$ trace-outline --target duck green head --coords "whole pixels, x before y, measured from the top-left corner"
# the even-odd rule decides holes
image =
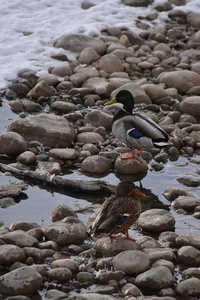
[[[113,99],[105,103],[105,105],[109,105],[115,103],[122,103],[123,105],[124,110],[130,113],[132,113],[132,111],[134,107],[134,99],[131,93],[127,90],[120,90]]]

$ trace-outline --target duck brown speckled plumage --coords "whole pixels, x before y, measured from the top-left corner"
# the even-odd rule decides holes
[[[135,240],[129,236],[128,231],[129,227],[135,223],[139,216],[141,212],[141,204],[139,196],[146,196],[138,190],[137,190],[134,184],[130,181],[122,181],[117,185],[115,194],[105,200],[100,209],[95,220],[90,228],[90,232],[91,236],[104,236],[117,237],[112,235],[126,231],[126,236],[124,237],[128,239]]]

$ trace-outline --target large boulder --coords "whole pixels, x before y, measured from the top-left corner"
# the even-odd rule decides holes
[[[95,51],[99,54],[104,54],[106,47],[106,45],[102,40],[93,38],[88,36],[75,34],[68,34],[70,35],[66,35],[58,39],[55,45],[56,48],[63,48],[70,51],[79,53],[84,49],[88,47],[95,49]]]
[[[55,147],[62,148],[68,147],[74,141],[76,137],[76,133],[74,128],[72,124],[65,119],[65,118],[60,116],[56,116],[52,114],[38,114],[40,115],[33,116],[28,119],[18,120],[12,123],[10,127],[9,126],[9,131],[17,132],[19,134],[28,142],[33,141],[37,141],[41,143],[45,146],[49,146],[55,148]]]

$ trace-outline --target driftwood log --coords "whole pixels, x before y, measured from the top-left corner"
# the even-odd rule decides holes
[[[116,187],[102,180],[72,180],[63,178],[60,176],[53,175],[49,174],[42,174],[36,171],[26,170],[20,170],[9,165],[4,164],[0,162],[0,170],[2,173],[7,172],[11,173],[11,174],[17,178],[33,183],[39,183],[45,185],[52,186],[58,188],[63,188],[70,191],[77,192],[93,193],[110,194],[114,192],[114,188]]]

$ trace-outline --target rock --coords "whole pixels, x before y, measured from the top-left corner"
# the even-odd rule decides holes
[[[35,263],[39,263],[44,262],[45,258],[52,256],[55,254],[55,251],[51,249],[40,249],[33,247],[24,247],[23,249],[26,255],[26,257],[32,258],[32,262],[34,261]]]
[[[174,200],[171,205],[176,209],[183,208],[181,209],[190,210],[194,210],[196,206],[200,205],[200,199],[195,198],[197,197],[187,196],[180,196]]]
[[[21,295],[33,293],[35,292],[42,287],[43,282],[43,278],[42,277],[38,272],[37,270],[29,266],[25,266],[19,268],[0,277],[0,289],[2,294],[9,295]]]
[[[186,113],[192,115],[196,117],[198,117],[200,113],[200,96],[189,96],[191,97],[187,97],[182,101],[181,102],[179,108],[180,112],[184,114]]]
[[[81,164],[80,166],[83,171],[91,173],[102,174],[108,172],[112,167],[111,160],[108,159],[99,155],[94,155],[87,157]]]
[[[175,289],[178,295],[180,295],[184,297],[191,296],[199,296],[200,292],[200,279],[194,278],[190,278],[188,279],[187,279],[177,283],[177,285]]]
[[[65,62],[53,68],[52,73],[53,74],[61,77],[70,76],[72,75],[72,71],[70,67],[69,63]]]
[[[144,252],[136,250],[131,250],[127,251],[124,251],[120,253],[115,256],[112,262],[115,269],[120,270],[126,273],[127,274],[140,273],[145,271],[149,268],[150,264],[150,261],[148,255],[147,256]]]
[[[74,104],[70,102],[58,100],[56,101],[51,104],[51,108],[56,111],[60,113],[66,113],[77,110],[77,106]]]
[[[90,78],[85,81],[83,85],[83,87],[89,88],[91,91],[99,95],[104,98],[107,97],[109,97],[111,92],[114,90],[114,86],[104,78],[98,77],[93,77],[95,78]]]
[[[1,236],[1,240],[2,240],[6,243],[13,244],[20,247],[29,247],[37,245],[38,242],[39,241],[24,231],[20,230],[16,230],[12,232],[10,232]]]
[[[72,148],[64,148],[60,149],[58,148],[54,148],[49,151],[49,156],[59,159],[64,160],[72,160],[77,159],[79,155],[78,151]]]
[[[21,262],[25,260],[25,255],[24,251],[20,247],[13,245],[8,245],[4,244],[6,245],[0,245],[0,264],[3,265],[10,265],[14,263],[15,262]]]
[[[40,115],[33,116],[28,119],[20,120],[14,122],[10,125],[9,130],[17,133],[21,135],[27,142],[33,141],[37,141],[43,144],[43,146],[49,146],[54,148],[57,146],[60,148],[68,147],[75,140],[76,134],[75,130],[72,124],[67,121],[64,117],[57,116],[52,114],[38,114]],[[27,150],[27,148],[24,149],[24,142],[23,144],[23,151],[18,152],[18,154]]]
[[[179,197],[180,196],[188,196],[186,195],[190,196],[189,195],[186,191],[179,188],[173,187],[169,187],[171,188],[168,188],[162,193],[165,198],[170,201],[172,201]]]
[[[180,176],[177,179],[179,182],[187,186],[199,186],[200,184],[200,177],[197,175],[188,174],[184,174]]]
[[[98,282],[100,282],[102,284],[106,284],[111,280],[116,280],[114,281],[118,282],[123,279],[124,275],[124,272],[120,271],[113,271],[103,270],[99,272],[97,278]]]
[[[30,89],[30,91],[27,95],[27,97],[29,97],[35,100],[38,100],[41,96],[45,97],[49,97],[49,96],[53,95],[53,91],[48,84],[44,81],[40,81],[40,83],[39,81],[31,91]]]
[[[107,130],[111,130],[112,126],[112,122],[113,116],[110,114],[106,112],[98,110],[91,111],[88,113],[87,113],[84,119],[84,124],[85,126],[89,124],[90,125],[96,127],[102,126]]]
[[[111,53],[112,54],[107,54],[103,56],[102,57],[99,62],[99,67],[100,69],[105,71],[106,73],[110,74],[114,72],[119,72],[124,70],[124,68],[121,60],[115,55]]]
[[[180,70],[182,71],[177,71],[167,72],[161,73],[159,77],[158,78],[160,82],[160,83],[164,83],[168,88],[172,87],[176,88],[179,92],[180,93],[184,94],[185,93],[190,89],[195,86],[200,85],[200,75],[192,71],[186,70]]]
[[[123,252],[121,251],[134,250],[138,250],[139,248],[139,246],[134,242],[130,240],[119,237],[120,238],[111,239],[108,237],[104,238],[101,238],[97,240],[95,245],[94,248],[95,249],[98,256],[103,257],[108,257],[116,255],[119,253]]]
[[[164,231],[171,230],[173,227],[175,223],[175,220],[171,213],[163,209],[151,209],[141,213],[139,218],[136,223],[136,224],[144,230],[149,231]]]
[[[140,244],[138,245],[142,248],[140,249],[151,248],[157,248],[161,247],[159,243],[153,238],[149,236],[139,236],[137,239],[137,244]]]
[[[126,160],[122,160],[121,157],[123,155],[121,155],[116,159],[115,164],[115,170],[120,173],[127,174],[131,174],[146,173],[148,169],[147,163],[146,162],[142,157],[138,156],[137,156],[134,158]]]
[[[197,12],[189,12],[187,15],[187,21],[192,27],[196,28],[200,28],[200,22],[199,17],[200,19],[200,14]]]
[[[145,93],[144,89],[143,89],[137,84],[133,82],[129,83],[127,83],[123,85],[119,88],[118,88],[111,93],[111,98],[115,97],[117,93],[121,90],[127,90],[131,92],[134,98],[135,102],[135,104],[145,103],[147,104],[151,104],[151,100],[147,94]]]
[[[100,143],[104,141],[103,137],[99,134],[94,132],[82,132],[77,135],[77,141],[83,143],[83,144],[92,143]]]
[[[53,281],[55,280],[59,282],[59,283],[63,283],[68,282],[71,278],[72,277],[72,273],[69,269],[65,268],[54,268],[56,269],[51,269],[47,271],[47,276]]]
[[[94,283],[95,279],[94,274],[93,274],[89,272],[79,272],[77,275],[77,279],[79,282],[84,284],[85,285],[90,285]]]
[[[66,50],[68,50],[74,52],[79,52],[79,53],[86,48],[89,47],[93,48],[98,54],[104,54],[106,47],[106,45],[102,40],[93,38],[88,36],[82,35],[70,34],[64,36],[59,39],[58,40],[55,45],[56,48],[63,48]]]
[[[47,291],[45,295],[46,298],[49,299],[59,299],[57,300],[61,299],[65,299],[67,298],[67,294],[63,292],[58,290],[59,289],[51,289]]]
[[[77,244],[81,244],[84,240],[86,235],[86,231],[85,226],[78,218],[70,216],[71,217],[66,217],[63,221],[65,222],[55,222],[54,224],[47,226],[43,228],[43,233],[46,238],[55,242],[60,246],[64,245]]]
[[[183,246],[187,246],[189,245],[194,247],[200,250],[200,234],[199,234],[185,233],[187,234],[179,235],[176,239],[176,243],[179,247]]]
[[[37,159],[35,154],[33,152],[29,151],[24,151],[26,152],[21,153],[17,158],[16,160],[22,164],[26,165],[30,165],[35,164],[36,160]]]
[[[125,5],[127,5],[137,7],[146,7],[151,4],[152,4],[153,0],[124,0],[121,2]]]
[[[61,174],[62,172],[62,171],[60,163],[52,161],[38,161],[38,168],[40,173],[43,174]]]
[[[26,96],[29,92],[30,90],[28,86],[26,84],[22,83],[16,83],[12,84],[9,88],[11,90],[14,92],[15,92],[18,97],[26,97]]]
[[[58,80],[57,76],[56,76],[52,74],[47,74],[49,75],[41,76],[38,80],[38,82],[43,81],[44,81],[50,86],[56,86],[58,85],[60,81]]]
[[[95,293],[83,293],[79,295],[76,298],[76,300],[117,300],[117,298],[110,295]]]
[[[141,86],[144,90],[151,100],[153,102],[155,100],[162,98],[167,97],[167,92],[161,87],[157,85],[153,84],[145,84]]]
[[[70,207],[64,204],[59,204],[61,205],[56,206],[53,210],[51,214],[51,218],[53,222],[59,221],[64,219],[66,217],[70,216],[77,217],[77,216],[73,209]]]
[[[183,246],[178,250],[178,254],[177,256],[178,258],[181,262],[182,263],[186,265],[193,266],[200,266],[200,250],[197,249],[192,246]]]
[[[123,285],[122,292],[125,296],[126,295],[137,297],[142,295],[141,291],[133,284],[131,283],[127,283],[124,287]]]
[[[59,259],[54,261],[53,261],[51,265],[52,270],[53,269],[56,268],[66,268],[70,270],[73,274],[78,272],[79,270],[79,266],[77,262],[75,260],[71,259]]]
[[[30,100],[26,99],[19,99],[21,100],[16,99],[18,100],[13,100],[9,102],[9,105],[13,111],[18,112],[41,112],[42,110],[42,106],[38,103],[36,103]]]
[[[87,47],[80,53],[79,60],[80,63],[89,65],[93,62],[97,61],[99,58],[99,56],[95,50],[96,49],[94,49],[90,47]]]
[[[163,266],[167,267],[171,272],[173,274],[174,274],[174,270],[175,268],[174,264],[170,261],[163,259],[159,259],[155,261],[152,265],[152,267]]]
[[[135,284],[140,288],[146,289],[147,288],[151,290],[157,290],[170,287],[173,283],[173,277],[171,273],[167,267],[161,266],[157,266],[159,267],[154,267],[147,271],[143,273],[138,275],[135,279]]]
[[[40,227],[37,223],[31,222],[19,221],[21,222],[15,222],[11,224],[9,228],[11,231],[22,230],[26,232],[30,230],[35,228],[39,228]]]
[[[155,260],[163,259],[171,261],[173,261],[175,257],[174,256],[173,250],[170,248],[146,248],[142,250],[145,252],[144,253],[148,254],[149,258],[151,261],[152,262],[157,261]]]
[[[28,148],[27,144],[24,138],[19,134],[15,132],[6,132],[0,135],[0,154],[4,154],[10,156],[16,156],[27,150]]]
[[[2,208],[6,208],[16,204],[15,200],[11,197],[7,197],[0,199],[0,207]]]
[[[16,183],[18,184],[14,184],[6,186],[1,186],[0,189],[0,198],[12,196],[11,197],[17,196],[24,190],[28,188],[28,185],[23,183]]]
[[[184,279],[191,278],[191,277],[195,277],[199,279],[200,279],[200,268],[192,267],[190,268],[188,268],[182,272],[182,275]]]

